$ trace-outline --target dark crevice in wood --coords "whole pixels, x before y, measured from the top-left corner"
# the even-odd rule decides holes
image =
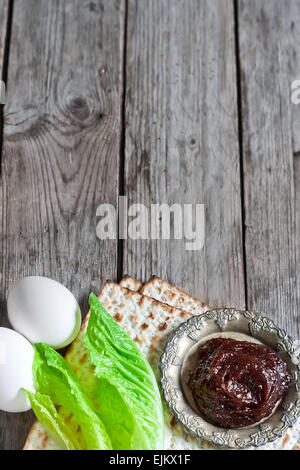
[[[14,0],[10,0],[8,4],[8,16],[7,21],[6,36],[4,50],[4,56],[2,72],[2,80],[7,83],[8,70],[9,56],[9,52],[11,36],[12,22],[13,12],[13,8]]]
[[[242,92],[241,71],[239,37],[239,0],[233,0],[234,12],[234,23],[235,45],[236,66],[237,88],[237,96],[238,118],[238,132],[240,156],[240,164],[241,200],[242,222],[242,232],[243,254],[244,281],[245,291],[245,308],[248,309],[248,299],[247,276],[247,265],[246,242],[246,223],[245,216],[246,212],[245,203],[245,194],[244,173],[243,150],[243,125]]]
[[[7,86],[8,69],[9,61],[9,55],[11,35],[12,24],[13,12],[13,6],[14,0],[10,0],[8,6],[8,14],[5,39],[4,50],[2,69],[2,74],[1,78]],[[3,143],[4,121],[4,105],[0,105],[0,174],[1,176],[2,162],[2,153]]]
[[[295,159],[300,157],[300,151],[297,151],[293,153],[293,156]]]
[[[126,92],[127,76],[126,72],[127,60],[127,35],[128,31],[127,27],[128,19],[128,0],[125,0],[124,27],[123,50],[122,78],[122,90],[121,113],[121,130],[120,145],[119,168],[119,196],[125,195],[125,164],[126,128]],[[124,241],[120,237],[120,225],[118,228],[118,237],[117,260],[117,278],[119,283],[123,275],[123,271]]]

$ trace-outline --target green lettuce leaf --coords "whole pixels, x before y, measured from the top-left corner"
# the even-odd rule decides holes
[[[91,450],[99,450],[112,449],[111,442],[104,425],[95,410],[91,402],[84,392],[75,374],[67,362],[55,351],[50,347],[41,343],[35,345],[35,354],[33,366],[33,372],[35,388],[40,394],[36,394],[33,399],[32,395],[27,392],[32,404],[33,408],[42,424],[56,434],[56,441],[64,441],[64,447],[70,447]],[[51,402],[56,405],[57,413],[55,414]],[[49,426],[54,420],[57,426]],[[42,394],[48,396],[48,400],[42,397]],[[68,433],[66,427],[70,429]]]
[[[98,414],[103,422],[111,439],[114,449],[123,450],[123,449],[146,450],[163,449],[163,414],[160,394],[154,374],[149,364],[136,345],[125,332],[106,311],[96,296],[91,294],[90,299],[91,313],[86,334],[84,340],[84,345],[89,352],[89,358],[94,367],[94,372],[98,380],[98,386],[93,393],[99,405]]]
[[[80,450],[80,444],[77,439],[76,433],[73,432],[58,413],[53,403],[48,395],[43,395],[38,392],[35,394],[29,391],[25,390],[30,400],[34,412],[41,422],[51,438],[55,440],[60,447],[64,450]]]

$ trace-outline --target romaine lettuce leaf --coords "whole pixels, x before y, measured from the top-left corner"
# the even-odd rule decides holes
[[[64,450],[78,450],[81,448],[76,436],[62,418],[58,413],[53,403],[48,395],[44,395],[37,392],[35,393],[25,390],[30,400],[34,412],[48,433],[51,438],[55,440],[60,447]]]
[[[55,351],[50,347],[41,343],[35,345],[35,354],[33,366],[33,372],[35,388],[40,394],[47,395],[52,402],[58,407],[57,413],[60,419],[55,415],[59,429],[64,431],[66,436],[65,427],[61,427],[61,420],[70,430],[68,438],[72,440],[72,444],[74,448],[78,448],[78,442],[81,449],[93,450],[106,449],[112,449],[111,442],[104,425],[95,410],[91,402],[84,392],[75,374],[67,362]],[[45,409],[39,410],[37,405],[41,403],[41,395],[36,396],[36,402],[32,401],[32,397],[28,394],[42,424],[49,427],[49,415],[46,416]],[[76,433],[76,440],[71,438]],[[53,408],[52,410],[52,416],[54,419]],[[49,405],[47,409],[49,412]]]
[[[91,294],[90,299],[91,313],[86,334],[83,342],[89,353],[89,358],[95,369],[94,372],[100,384],[93,393],[99,404],[98,414],[103,422],[111,439],[114,448],[119,450],[123,449],[146,450],[163,449],[163,414],[160,394],[154,374],[149,364],[136,345],[125,332],[106,311],[96,296]]]

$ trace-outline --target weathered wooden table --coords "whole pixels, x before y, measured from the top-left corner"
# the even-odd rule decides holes
[[[1,117],[0,242],[0,300],[1,326],[8,326],[5,295],[16,279],[32,274],[45,275],[62,282],[77,296],[86,315],[89,291],[97,292],[106,279],[118,280],[125,272],[143,280],[155,273],[212,305],[254,309],[273,318],[296,338],[300,338],[299,311],[299,238],[300,106],[291,102],[292,81],[300,78],[300,0],[0,0],[0,62],[7,87],[7,102]],[[96,235],[98,205],[105,202],[117,204],[119,195],[127,195],[129,203],[204,203],[206,208],[205,247],[199,251],[186,251],[184,240],[99,240]],[[33,418],[31,413],[17,415],[0,413],[0,449],[21,449]]]

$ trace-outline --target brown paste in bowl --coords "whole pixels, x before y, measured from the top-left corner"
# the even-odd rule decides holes
[[[196,366],[191,373],[188,384],[193,396],[199,414],[212,423],[225,428],[238,428],[248,426],[259,422],[271,415],[276,405],[287,390],[291,380],[286,363],[281,358],[274,350],[267,346],[222,337],[209,340],[203,345],[198,348]]]

